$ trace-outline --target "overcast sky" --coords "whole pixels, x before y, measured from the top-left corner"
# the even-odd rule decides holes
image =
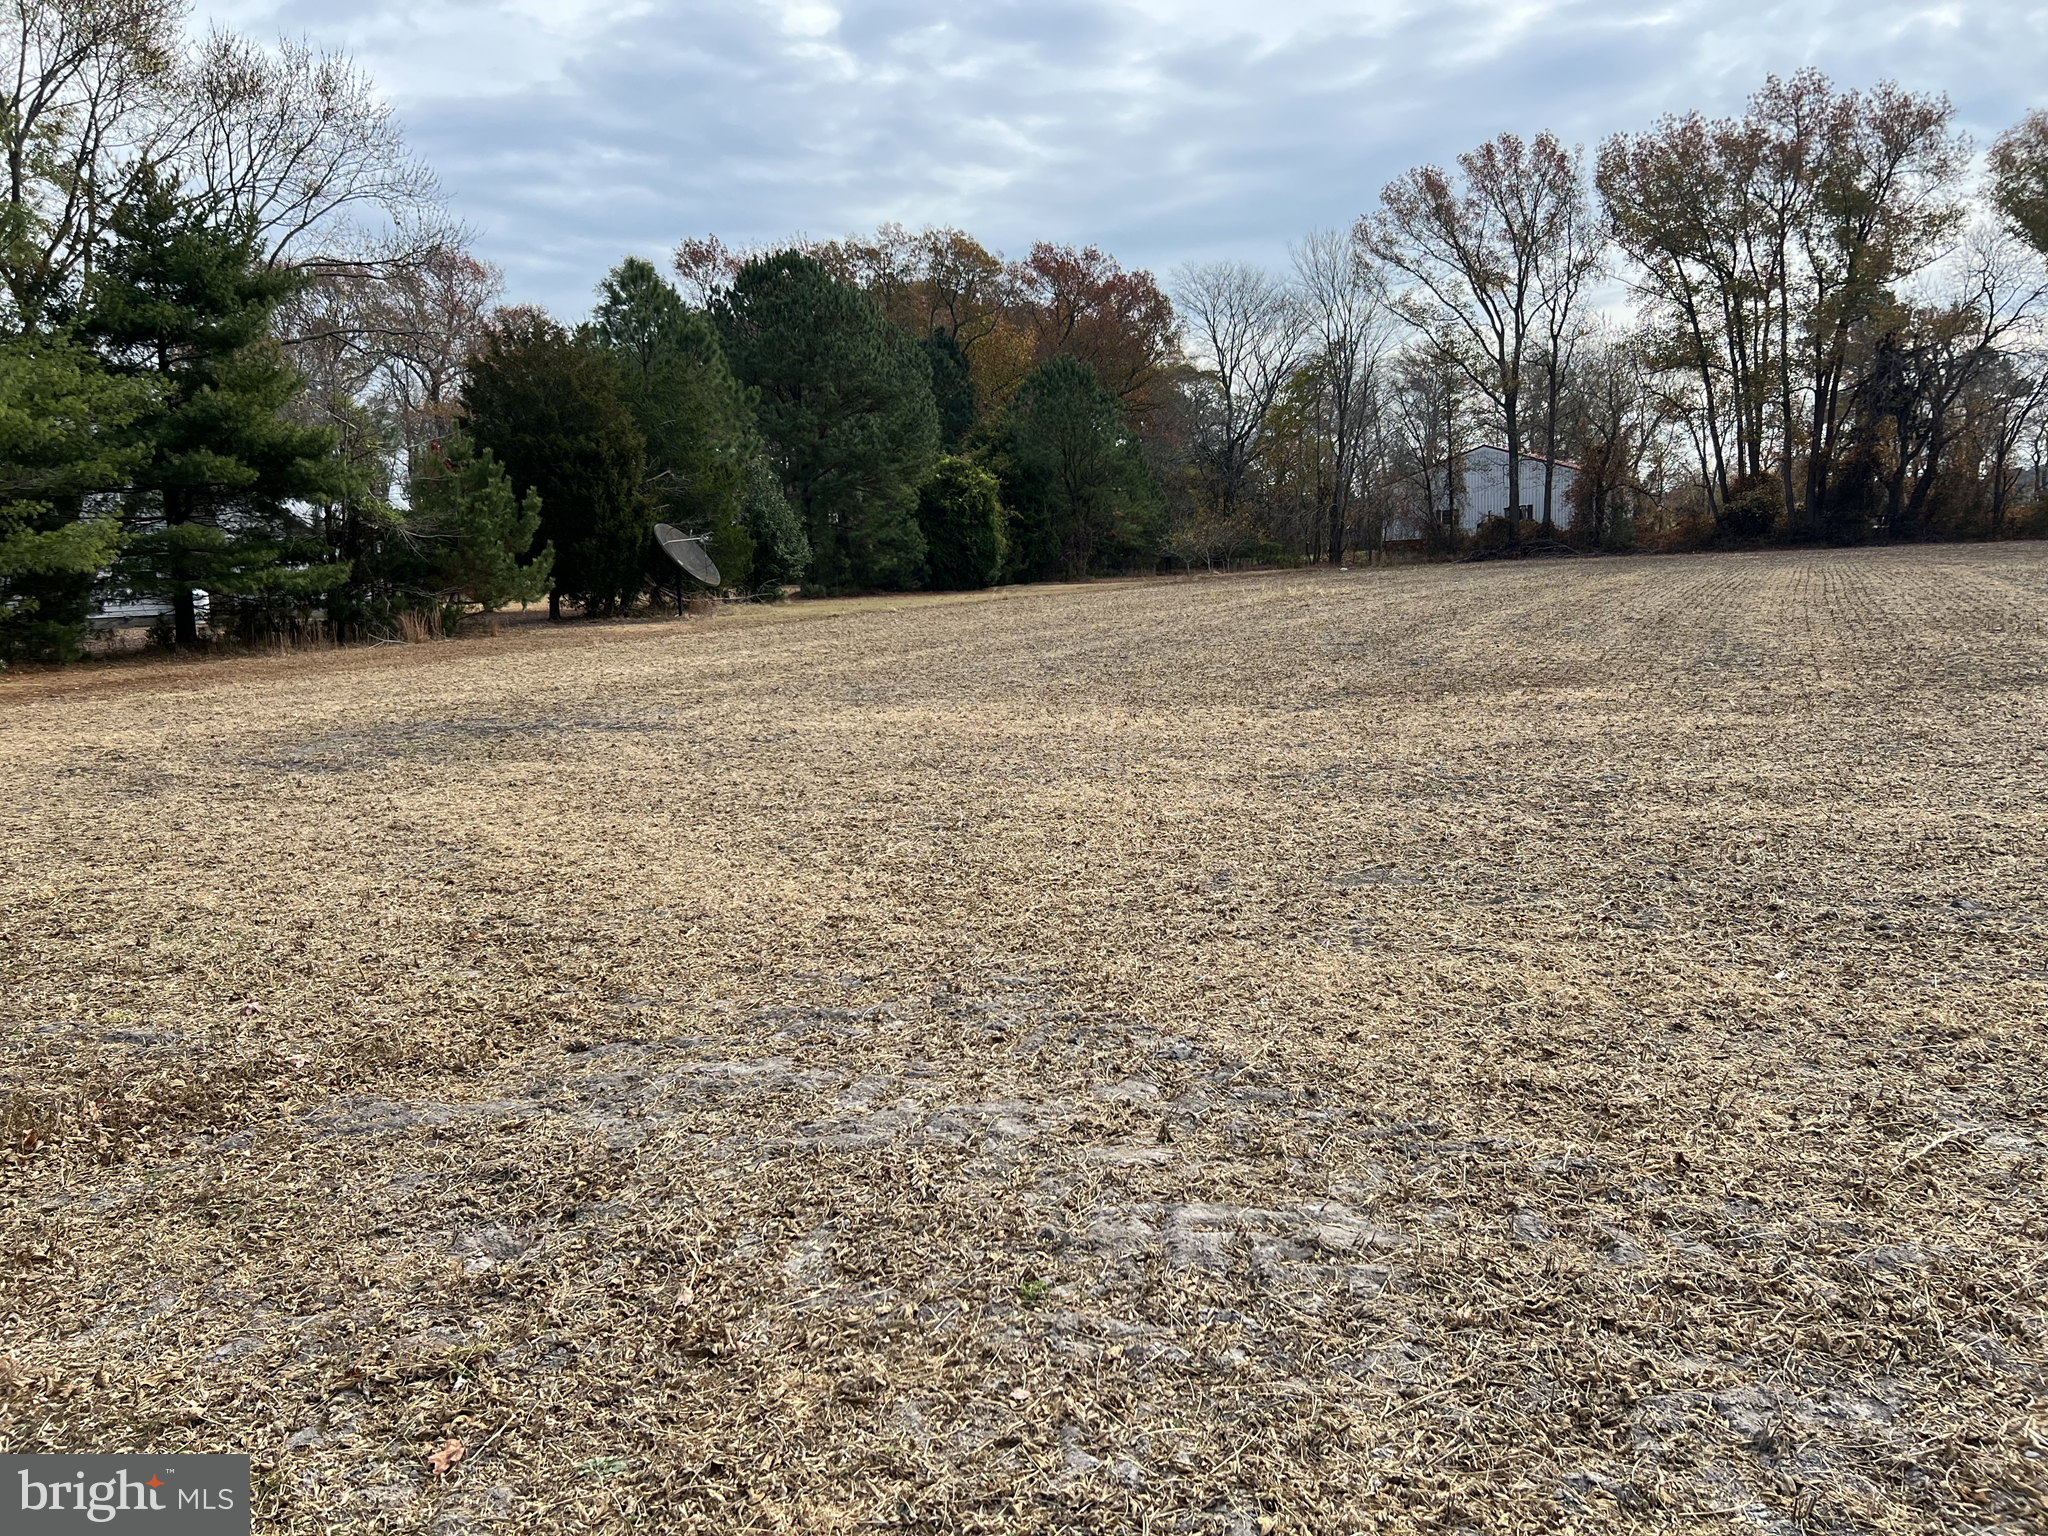
[[[1749,0],[1502,0],[1498,3],[1283,0],[1032,0],[1028,3],[825,0],[221,0],[200,15],[266,38],[283,31],[353,52],[397,106],[413,143],[441,175],[452,207],[506,272],[511,297],[580,317],[598,276],[627,251],[661,260],[681,235],[717,232],[733,243],[871,229],[879,222],[956,224],[1013,256],[1037,239],[1096,245],[1163,274],[1181,260],[1234,256],[1276,263],[1304,230],[1348,225],[1401,169],[1454,154],[1502,130],[1550,130],[1585,145],[1673,110],[1734,111],[1765,74],[1816,64],[1847,86],[1888,78],[1950,95],[1979,144],[2048,96],[2048,2],[1751,4]]]

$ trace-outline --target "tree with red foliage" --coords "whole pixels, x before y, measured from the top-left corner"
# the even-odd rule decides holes
[[[1018,299],[1029,321],[1034,362],[1041,363],[1065,353],[1089,363],[1099,380],[1133,417],[1142,418],[1152,409],[1158,389],[1172,374],[1179,360],[1173,306],[1148,270],[1125,270],[1115,259],[1092,245],[1081,249],[1039,242],[1015,270]]]

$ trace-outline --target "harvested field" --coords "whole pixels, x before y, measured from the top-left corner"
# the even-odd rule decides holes
[[[5,850],[0,1448],[250,1451],[262,1531],[2038,1531],[2048,1527],[2048,1021],[2048,548],[2007,546],[1309,573],[865,603],[199,666],[129,664],[0,681]],[[450,1437],[469,1451],[442,1475],[425,1458]]]

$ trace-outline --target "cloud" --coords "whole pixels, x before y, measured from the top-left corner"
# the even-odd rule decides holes
[[[212,16],[257,34],[287,31],[353,50],[395,100],[411,135],[520,298],[579,315],[601,273],[628,250],[660,258],[681,235],[715,231],[739,241],[870,228],[879,221],[956,224],[1013,253],[1039,238],[1094,243],[1154,268],[1227,254],[1274,262],[1308,228],[1348,225],[1395,173],[1424,160],[1444,161],[1496,131],[1549,129],[1588,144],[1672,110],[1734,111],[1765,74],[1816,64],[1847,85],[1887,78],[1955,95],[1964,124],[1986,137],[2033,105],[2040,52],[2014,41],[2048,31],[2048,10],[2009,5],[1667,3],[1650,9],[1613,0],[1184,4],[1161,0],[1049,0],[1045,3],[829,0],[460,0],[432,7],[234,0]]]

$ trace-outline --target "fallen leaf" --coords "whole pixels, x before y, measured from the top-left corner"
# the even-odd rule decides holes
[[[461,1440],[451,1438],[438,1450],[432,1453],[427,1459],[432,1469],[437,1476],[445,1475],[448,1470],[460,1461],[465,1453],[465,1448]]]

